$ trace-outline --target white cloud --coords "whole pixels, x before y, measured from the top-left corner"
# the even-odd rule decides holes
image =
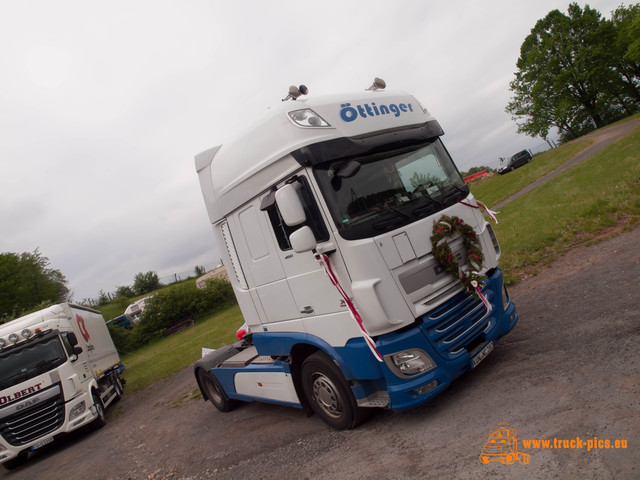
[[[384,78],[389,86],[413,92],[440,121],[446,131],[445,142],[462,169],[483,164],[543,142],[516,134],[516,127],[504,111],[520,45],[537,20],[554,8],[566,11],[568,3],[551,0],[536,2],[497,0],[484,2],[454,1],[445,3],[404,1],[305,2],[295,1],[119,1],[100,3],[75,0],[0,3],[0,59],[4,72],[0,80],[0,251],[32,251],[37,247],[65,274],[78,300],[132,282],[136,272],[154,270],[161,276],[192,269],[195,265],[218,262],[219,256],[206,215],[193,164],[194,154],[227,140],[241,125],[284,97],[290,84],[307,84],[312,94],[366,88],[375,75]],[[620,3],[601,0],[588,3],[606,15]]]

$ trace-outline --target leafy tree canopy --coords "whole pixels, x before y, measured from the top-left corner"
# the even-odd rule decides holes
[[[31,253],[0,253],[0,319],[4,321],[16,318],[40,306],[67,301],[70,292],[66,285],[67,281],[62,273],[58,270],[49,268],[50,262],[48,258],[43,256],[37,249]]]
[[[116,297],[122,297],[131,298],[135,296],[135,293],[132,287],[128,286],[124,285],[126,286],[118,286],[116,287],[116,291],[115,293]]]
[[[575,138],[640,110],[640,4],[628,7],[622,6],[613,12],[611,21],[604,19],[599,12],[586,5],[584,9],[576,3],[571,3],[566,15],[557,10],[550,11],[546,17],[538,21],[522,44],[515,77],[510,86],[513,96],[506,109],[518,124],[518,131],[533,136],[547,137],[551,128],[558,128],[563,140]]]
[[[161,286],[159,278],[156,272],[150,271],[146,273],[141,272],[136,275],[134,279],[134,283],[132,288],[136,295],[141,295],[157,290]]]

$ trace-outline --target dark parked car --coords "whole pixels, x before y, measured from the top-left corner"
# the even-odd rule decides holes
[[[517,168],[531,161],[532,156],[526,149],[517,153],[511,157],[507,159],[501,159],[501,165],[498,170],[498,174],[504,174]]]

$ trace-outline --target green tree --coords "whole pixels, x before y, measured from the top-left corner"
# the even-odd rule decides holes
[[[136,295],[142,295],[153,291],[157,289],[161,286],[157,273],[153,271],[150,271],[146,273],[139,272],[134,278],[133,289]]]
[[[619,75],[626,94],[638,103],[640,100],[640,4],[636,4],[628,7],[622,5],[612,13],[611,25],[614,32],[613,36],[614,40],[611,45],[612,58],[615,59],[614,68]]]
[[[99,290],[98,304],[99,306],[103,306],[108,304],[112,301],[111,300],[110,296],[101,289],[102,290]]]
[[[117,285],[115,295],[116,293],[116,297],[122,297],[131,298],[135,296],[135,293],[131,286],[118,286]]]
[[[638,73],[621,60],[622,55],[619,51],[632,42],[620,33],[625,27],[629,31],[636,7],[620,10],[619,21],[606,21],[596,10],[573,3],[568,7],[568,15],[554,9],[544,18],[538,21],[521,46],[515,78],[509,86],[514,96],[505,109],[518,123],[518,131],[533,136],[547,137],[551,128],[557,128],[565,138],[576,137],[640,110],[640,103],[633,94],[638,85]],[[619,50],[612,48],[617,40],[620,44]]]
[[[204,266],[200,266],[198,265],[194,267],[195,276],[198,277],[199,277],[205,274],[206,272],[206,270]]]
[[[15,318],[41,304],[54,303],[66,301],[70,293],[66,285],[67,281],[62,273],[58,270],[49,268],[50,262],[48,258],[43,256],[36,248],[35,252],[18,254],[14,253],[0,253],[0,318],[5,319]]]

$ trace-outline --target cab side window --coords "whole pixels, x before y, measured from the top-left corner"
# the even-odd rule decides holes
[[[63,332],[61,335],[63,342],[64,347],[67,353],[67,356],[70,357],[75,354],[74,353],[74,349],[69,340],[66,332]]]

